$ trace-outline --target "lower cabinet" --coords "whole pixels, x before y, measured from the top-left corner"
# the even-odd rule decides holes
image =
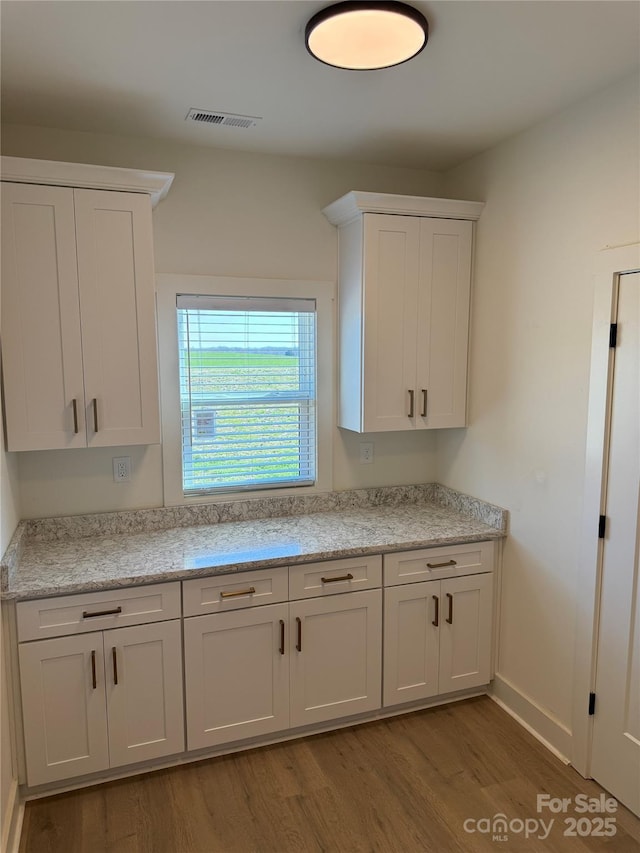
[[[186,704],[188,749],[197,749],[378,709],[381,705],[381,656],[382,590],[374,589],[200,616],[184,619]]]
[[[288,617],[288,604],[280,603],[184,619],[184,639],[187,729],[187,747],[192,750],[265,734],[285,729],[289,726],[289,658],[282,639]]]
[[[389,587],[385,589],[384,645],[384,672],[383,705],[390,706],[487,684],[491,677],[491,658],[493,574],[486,573]]]
[[[222,574],[176,582],[19,602],[16,611],[27,781],[32,787],[174,755],[315,725],[484,685],[491,680],[491,655],[494,547],[490,541],[353,558],[247,572]]]
[[[290,670],[291,710],[291,726],[301,726],[374,710],[381,707],[382,589],[375,589],[299,601],[290,604],[291,646]]]
[[[184,748],[181,640],[180,620],[173,620],[72,636],[21,643],[19,649],[23,714],[28,785],[33,786],[181,752]]]

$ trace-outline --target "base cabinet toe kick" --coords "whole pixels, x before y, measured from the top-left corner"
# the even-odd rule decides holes
[[[486,541],[198,578],[190,580],[17,602],[15,617],[19,682],[17,709],[24,738],[20,764],[27,793],[45,793],[190,760],[391,715],[482,691],[492,678],[495,542]]]

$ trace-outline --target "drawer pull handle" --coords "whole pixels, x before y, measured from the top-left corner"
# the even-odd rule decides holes
[[[120,614],[122,611],[122,606],[117,607],[112,609],[102,611],[98,611],[94,612],[83,611],[82,618],[92,618]]]
[[[414,408],[415,408],[414,404],[415,392],[411,388],[408,392],[409,396],[409,408],[408,417],[413,419],[414,415]]]
[[[97,433],[99,429],[98,422],[98,407],[97,398],[93,398],[92,404],[93,408],[94,432]]]
[[[327,584],[325,583],[329,583],[354,580],[353,579],[354,576],[350,573],[346,573],[348,574],[342,576],[326,577],[321,577],[321,582]]]
[[[300,617],[296,617],[297,629],[297,639],[296,648],[298,652],[302,652],[302,623]]]
[[[96,661],[96,654],[95,650],[92,650],[91,655],[92,679],[92,686],[94,690],[97,688],[97,684]]]
[[[252,586],[247,589],[240,590],[234,591],[222,591],[220,594],[220,598],[229,598],[238,596],[249,595],[255,594],[255,587]]]
[[[435,627],[439,627],[439,596],[433,595],[432,597],[435,603],[435,617],[432,623]]]
[[[427,400],[428,392],[426,389],[422,389],[423,401],[423,405],[421,413],[421,417],[426,418],[427,416]]]
[[[74,430],[74,434],[79,434],[78,414],[77,403],[77,399],[73,397],[72,404],[73,414]]]
[[[457,562],[454,560],[450,560],[445,562],[433,564],[431,563],[427,563],[427,568],[432,569],[445,567],[452,566],[456,566]]]
[[[117,654],[116,647],[112,647],[112,653],[113,673],[113,677],[114,685],[118,685],[118,679],[117,658]]]
[[[449,624],[453,624],[453,595],[449,593],[445,593],[448,600],[448,616],[445,621]]]
[[[279,620],[280,630],[280,644],[279,651],[281,655],[285,655],[285,624],[284,620]]]

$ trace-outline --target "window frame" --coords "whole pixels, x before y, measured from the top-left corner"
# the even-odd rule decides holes
[[[331,491],[333,459],[332,443],[335,403],[335,334],[335,287],[334,282],[167,274],[156,274],[162,437],[164,506],[196,505],[223,501],[310,494]],[[274,486],[263,488],[240,487],[216,493],[185,495],[183,489],[181,415],[179,380],[177,313],[176,301],[178,294],[215,295],[234,297],[268,297],[302,299],[314,299],[316,303],[317,414],[316,419],[316,481],[314,485]]]

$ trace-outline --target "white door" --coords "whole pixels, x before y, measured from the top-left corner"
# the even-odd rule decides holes
[[[492,612],[493,602],[493,575],[488,573],[449,579],[441,582],[440,621],[440,648],[439,693],[446,693],[487,684],[490,680]]]
[[[82,355],[74,217],[73,190],[65,188],[2,183],[2,335],[8,450],[55,449],[86,446]]]
[[[159,443],[159,421],[152,227],[150,196],[141,194],[75,189],[74,192],[85,383],[87,438],[89,447]]]
[[[433,696],[438,693],[440,594],[440,581],[430,581],[385,588],[384,593],[384,674],[383,705],[390,706]]]
[[[186,703],[188,748],[192,750],[283,730],[289,726],[289,655],[286,644],[288,605],[284,603],[184,619]]]
[[[417,428],[441,428],[466,426],[467,371],[472,239],[472,222],[441,219],[421,219],[420,224],[420,276],[418,307],[417,364]]]
[[[173,754],[184,751],[184,731],[181,626],[179,619],[113,630],[104,632],[104,647],[109,733],[110,765],[114,767]]]
[[[102,632],[19,644],[19,655],[28,784],[32,786],[106,769],[109,765]]]
[[[603,547],[600,614],[597,652],[596,695],[592,750],[591,775],[636,814],[640,814],[640,595],[639,591],[640,507],[640,273],[620,275],[617,319],[618,339],[615,349],[606,498],[607,529]]]
[[[416,352],[420,219],[415,217],[380,214],[364,214],[364,276],[365,286],[364,309],[364,432],[414,429],[418,402],[416,396]]]
[[[301,726],[381,708],[381,662],[382,624],[381,589],[304,600],[290,604],[291,704],[291,727]]]

